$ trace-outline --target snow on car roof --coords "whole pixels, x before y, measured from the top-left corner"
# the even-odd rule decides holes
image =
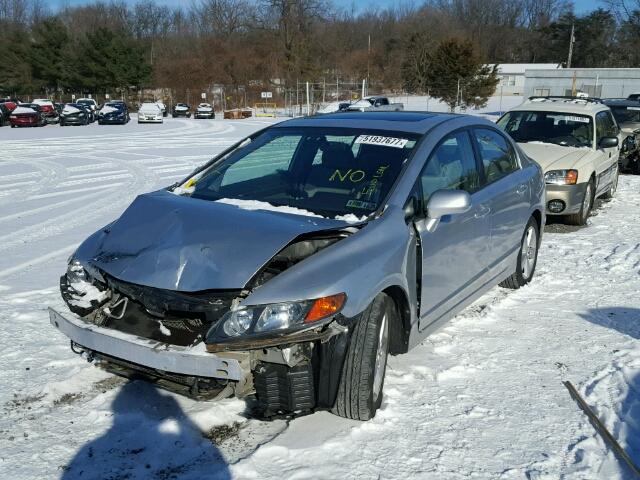
[[[555,111],[565,113],[582,113],[587,115],[591,115],[600,111],[610,109],[598,99],[567,97],[531,97],[518,106],[510,110],[545,111]]]
[[[30,114],[35,113],[37,112],[33,109],[29,107],[25,106],[20,106],[13,110],[12,114]]]

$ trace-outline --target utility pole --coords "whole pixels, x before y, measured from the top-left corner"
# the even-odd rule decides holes
[[[370,72],[370,61],[371,41],[371,36],[369,33],[368,38],[368,42],[367,61],[367,75],[366,79],[367,81],[367,85],[369,84]]]
[[[571,64],[573,51],[573,45],[575,41],[574,28],[574,24],[572,24],[570,37],[570,41],[568,57],[567,62],[567,68],[571,68]]]
[[[454,107],[454,114],[458,105],[460,93],[460,78],[458,78],[457,86],[456,101]]]

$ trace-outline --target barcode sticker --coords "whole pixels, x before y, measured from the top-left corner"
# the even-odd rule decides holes
[[[371,135],[360,135],[355,141],[355,143],[360,144],[364,144],[379,145],[397,148],[403,148],[408,141],[408,139]]]
[[[591,120],[587,117],[577,116],[563,116],[562,119],[566,121],[576,122],[585,123],[589,123],[590,121]]]

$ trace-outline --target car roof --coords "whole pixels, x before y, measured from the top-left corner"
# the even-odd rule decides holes
[[[511,109],[511,111],[549,111],[565,113],[575,113],[587,115],[592,115],[601,111],[605,111],[609,109],[600,99],[572,97],[530,97],[521,104]]]
[[[479,117],[473,117],[464,115],[443,113],[402,111],[400,112],[354,112],[332,113],[316,116],[304,117],[281,122],[274,126],[275,128],[290,127],[317,127],[340,128],[354,128],[376,130],[385,130],[420,134],[424,134],[436,126],[451,119],[465,117],[473,118],[478,123],[492,123]]]

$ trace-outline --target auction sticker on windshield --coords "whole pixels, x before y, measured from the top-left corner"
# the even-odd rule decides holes
[[[402,148],[408,143],[408,139],[381,136],[371,135],[360,135],[355,141],[356,144],[364,144],[379,145],[397,148]]]
[[[576,116],[565,116],[561,117],[561,119],[567,121],[574,122],[589,123],[589,121],[590,121],[588,117]]]

